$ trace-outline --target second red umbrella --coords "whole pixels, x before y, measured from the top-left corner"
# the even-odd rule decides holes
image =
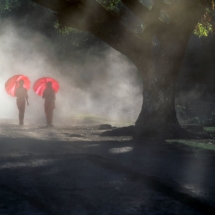
[[[57,93],[60,87],[58,81],[50,77],[44,77],[40,78],[36,81],[35,82],[33,86],[33,90],[36,91],[34,92],[40,96],[42,96],[44,91],[47,87],[47,83],[50,82],[52,83],[52,89]]]
[[[19,86],[19,81],[22,80],[24,81],[24,89],[25,87],[28,91],[30,89],[30,85],[31,83],[28,77],[21,74],[19,75],[15,75],[8,79],[6,83],[5,84],[5,89],[8,94],[14,97],[15,97],[15,92],[16,90]]]

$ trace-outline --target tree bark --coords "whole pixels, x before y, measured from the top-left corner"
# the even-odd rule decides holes
[[[143,98],[143,102],[141,111],[137,120],[135,124],[135,129],[134,138],[164,138],[162,139],[171,138],[182,138],[189,137],[187,132],[181,127],[179,123],[176,115],[175,104],[175,84],[176,80],[168,80],[166,81],[158,78],[155,80],[147,80],[151,83],[146,83],[144,80]],[[161,80],[165,86],[158,89],[157,85]]]
[[[141,57],[139,56],[133,58],[133,62],[142,73],[143,75],[143,103],[141,112],[135,124],[135,130],[134,137],[137,138],[188,138],[192,136],[184,129],[180,125],[177,118],[175,107],[175,88],[177,80],[190,36],[196,24],[202,16],[203,12],[202,8],[192,0],[187,4],[183,1],[178,1],[178,4],[172,10],[173,14],[177,7],[182,8],[182,12],[186,13],[183,17],[179,16],[172,16],[171,22],[168,26],[162,24],[154,26],[149,27],[148,31],[154,32],[158,42],[158,50],[149,48],[145,50]]]

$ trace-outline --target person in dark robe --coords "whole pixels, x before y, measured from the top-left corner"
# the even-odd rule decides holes
[[[27,90],[28,89],[24,88],[24,82],[25,81],[21,80],[19,82],[19,87],[16,89],[15,94],[15,95],[17,99],[17,105],[19,112],[19,125],[23,125],[24,123],[24,118],[26,102],[27,102],[27,105],[29,105],[28,99],[28,95]]]
[[[52,82],[47,82],[47,87],[44,91],[42,97],[44,100],[45,98],[45,105],[44,103],[46,117],[47,123],[47,127],[49,126],[53,126],[52,122],[53,118],[53,111],[55,107],[55,101],[56,99],[55,92],[52,87]]]

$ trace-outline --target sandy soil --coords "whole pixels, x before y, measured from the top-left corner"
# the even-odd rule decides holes
[[[49,129],[39,125],[29,124],[22,127],[16,125],[14,121],[2,120],[0,126],[0,214],[18,214],[27,215],[36,214],[41,215],[45,214],[100,215],[120,215],[183,214],[215,214],[215,187],[214,183],[215,173],[215,156],[214,152],[175,145],[164,142],[148,142],[136,143],[132,141],[130,137],[102,137],[98,135],[104,130],[99,130],[97,125],[58,125]]]

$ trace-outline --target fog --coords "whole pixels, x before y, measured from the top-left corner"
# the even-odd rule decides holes
[[[45,123],[44,104],[43,99],[34,93],[32,88],[34,81],[41,77],[46,76],[52,77],[59,81],[60,89],[56,96],[56,108],[54,112],[54,122],[75,122],[78,118],[95,117],[102,119],[102,123],[109,122],[116,124],[124,123],[132,124],[135,122],[141,109],[142,99],[142,88],[139,74],[135,66],[123,55],[108,46],[104,49],[102,56],[98,56],[96,48],[92,46],[87,49],[80,50],[76,55],[76,59],[65,59],[59,58],[60,49],[48,38],[40,33],[21,26],[17,27],[12,21],[1,22],[0,39],[0,100],[2,105],[0,107],[0,118],[18,119],[18,111],[16,105],[16,98],[9,96],[5,91],[4,86],[7,79],[16,74],[22,74],[28,76],[31,81],[31,89],[28,91],[30,107],[26,107],[25,123]],[[77,51],[77,49],[70,52]]]

